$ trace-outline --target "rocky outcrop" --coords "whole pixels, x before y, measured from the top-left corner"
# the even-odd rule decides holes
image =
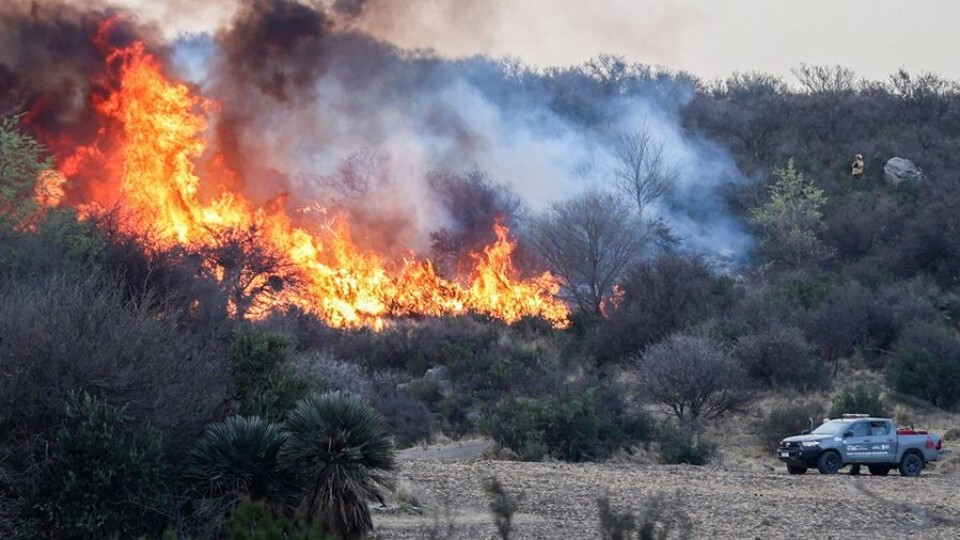
[[[898,185],[904,182],[917,182],[923,179],[923,175],[922,170],[911,161],[907,159],[898,157],[894,157],[887,161],[884,167],[884,177],[886,182],[892,185]]]

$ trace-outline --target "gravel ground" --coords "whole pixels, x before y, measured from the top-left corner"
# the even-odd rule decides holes
[[[888,538],[960,539],[960,477],[927,469],[919,478],[901,478],[895,471],[886,477],[838,475],[822,476],[813,471],[803,476],[792,476],[771,460],[768,473],[752,469],[634,464],[527,463],[477,460],[464,462],[426,459],[401,459],[399,494],[386,508],[374,508],[375,534],[380,539],[446,538],[497,539],[481,487],[484,477],[497,476],[509,493],[525,493],[514,521],[514,539],[599,539],[596,498],[607,493],[616,509],[639,512],[647,498],[657,493],[676,494],[694,523],[692,538],[795,538],[808,533],[819,539]],[[414,499],[419,500],[419,509],[408,504]],[[447,534],[430,535],[438,530]]]

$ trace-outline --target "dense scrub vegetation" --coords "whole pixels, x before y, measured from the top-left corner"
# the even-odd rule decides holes
[[[832,413],[889,411],[876,381],[886,381],[892,391],[950,409],[960,405],[960,179],[960,89],[933,75],[898,72],[885,82],[858,81],[845,68],[799,68],[799,89],[764,74],[741,74],[713,84],[604,57],[581,68],[517,77],[517,85],[537,85],[548,92],[553,110],[591,127],[603,126],[615,112],[599,106],[598,95],[675,94],[684,129],[728,148],[748,180],[729,184],[721,195],[732,215],[759,240],[733,271],[683,249],[683,242],[645,214],[646,204],[672,204],[669,189],[642,192],[635,208],[609,207],[602,195],[555,207],[556,214],[532,220],[523,250],[529,260],[562,267],[574,313],[570,330],[556,330],[535,319],[510,325],[476,316],[396,321],[380,332],[332,330],[310,315],[291,310],[252,324],[228,315],[227,304],[243,304],[236,291],[196,267],[197,256],[216,258],[216,253],[145,252],[107,216],[83,221],[66,209],[38,210],[30,195],[38,173],[53,165],[37,143],[7,119],[0,135],[0,537],[158,536],[243,537],[252,526],[285,529],[292,537],[359,536],[371,526],[367,504],[389,488],[394,446],[409,446],[437,435],[487,434],[522,459],[601,460],[624,449],[657,448],[662,462],[705,464],[716,447],[701,434],[712,419],[744,410],[759,393],[833,392]],[[642,228],[642,243],[619,243],[621,256],[602,259],[592,275],[562,259],[577,252],[537,252],[551,223],[580,226],[576,220],[603,210],[635,213],[628,221],[609,214],[604,226]],[[822,404],[804,401],[763,413],[757,444],[769,444],[825,413]],[[516,199],[482,176],[460,183],[481,196],[461,197],[453,175],[446,181],[458,205],[482,204],[477,216],[507,212],[522,222]],[[909,158],[924,170],[923,180],[892,185],[883,180],[883,163],[894,155]],[[434,249],[454,261],[465,241],[439,230]],[[350,460],[316,453],[318,440],[337,441]],[[851,179],[849,164],[855,152],[866,156],[864,177]],[[606,529],[643,527],[623,520],[606,508]],[[876,376],[866,383],[843,379],[853,366]],[[608,231],[591,239],[598,247],[621,237]],[[338,431],[326,419],[349,422]],[[657,418],[652,405],[669,412]]]

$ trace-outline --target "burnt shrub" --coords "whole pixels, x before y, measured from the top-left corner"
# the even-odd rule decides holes
[[[888,365],[887,376],[890,386],[899,392],[926,400],[940,407],[947,408],[955,407],[960,400],[960,341],[953,330],[937,325],[929,324],[919,324],[908,328],[896,346],[897,351],[893,361]]]
[[[759,333],[742,337],[738,340],[734,352],[734,356],[747,373],[754,380],[769,387],[778,387],[787,386],[799,388],[808,388],[822,385],[824,378],[824,372],[822,364],[800,330],[794,327],[775,327]]]
[[[38,456],[39,475],[25,486],[21,522],[16,535],[24,537],[67,537],[71,538],[134,537],[160,534],[168,520],[163,509],[170,507],[166,484],[166,469],[159,432],[135,429],[124,408],[112,406],[83,392],[70,392],[66,398],[63,425],[54,435],[51,452]]]
[[[879,417],[890,416],[880,399],[879,390],[865,384],[861,384],[854,387],[841,389],[832,396],[831,408],[828,415],[832,418],[837,418],[844,414],[866,414]]]
[[[824,411],[822,405],[813,401],[792,400],[775,406],[765,413],[757,425],[755,432],[759,441],[764,448],[773,451],[778,447],[780,441],[786,437],[800,434],[804,430],[811,429],[820,423]]]

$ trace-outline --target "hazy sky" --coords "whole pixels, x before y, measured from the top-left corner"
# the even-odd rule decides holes
[[[366,0],[366,17],[355,25],[404,48],[431,48],[448,57],[481,54],[518,57],[535,65],[574,65],[600,53],[620,54],[633,61],[663,65],[669,68],[687,70],[707,79],[729,75],[733,71],[765,71],[793,80],[789,70],[803,62],[810,64],[846,65],[867,78],[883,78],[902,66],[911,71],[931,71],[960,80],[960,0]],[[114,0],[134,7],[144,18],[164,17],[169,32],[211,30],[224,23],[240,0],[196,2],[189,0]],[[306,2],[331,4],[333,0],[300,0]]]
[[[440,52],[459,55],[481,52],[496,55],[514,55],[539,65],[562,65],[580,62],[600,52],[619,54],[629,59],[689,71],[708,79],[727,75],[734,71],[757,70],[790,77],[790,69],[802,63],[851,66],[861,76],[881,79],[902,66],[911,71],[932,71],[960,80],[960,0],[578,0],[519,0],[486,2],[496,7],[473,14],[474,24],[447,24],[450,20],[436,16],[438,5],[471,5],[471,0],[441,0],[416,4],[408,10],[413,17],[393,18],[397,23],[384,29],[383,35],[403,46],[432,46]]]

